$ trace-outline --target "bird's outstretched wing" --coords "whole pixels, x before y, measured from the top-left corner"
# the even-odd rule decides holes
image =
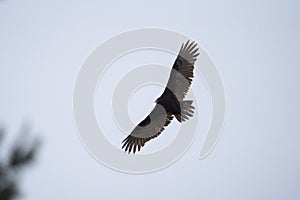
[[[166,90],[171,90],[175,95],[176,96],[178,101],[182,101],[185,96],[186,95],[191,84],[192,80],[194,76],[194,64],[197,59],[197,57],[199,54],[197,46],[197,43],[188,41],[186,43],[182,44],[180,51],[173,65],[167,85],[167,86],[163,94],[168,92],[170,92]]]
[[[157,104],[148,116],[141,122],[135,127],[128,137],[125,138],[122,143],[124,143],[121,149],[125,148],[125,149],[129,154],[132,150],[134,154],[136,151],[140,151],[141,147],[143,147],[147,141],[148,141],[156,137],[161,134],[161,133],[164,129],[164,127],[169,125],[169,124],[173,118],[172,114],[166,112],[163,106]]]

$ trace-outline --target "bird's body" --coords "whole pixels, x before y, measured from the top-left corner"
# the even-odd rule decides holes
[[[180,114],[180,104],[178,100],[174,94],[170,89],[166,88],[165,92],[158,98],[156,103],[162,105],[165,109],[167,113],[178,114]]]
[[[172,68],[168,82],[166,87],[164,91],[160,97],[155,101],[156,105],[149,115],[136,126],[130,134],[123,141],[123,147],[129,154],[132,150],[134,154],[137,150],[139,151],[144,144],[148,141],[156,137],[165,129],[164,127],[168,126],[174,116],[180,122],[187,120],[193,115],[194,111],[193,112],[192,100],[184,100],[184,98],[187,93],[192,81],[193,76],[194,64],[198,55],[199,55],[198,51],[197,44],[193,42],[189,43],[189,40],[187,43],[183,44],[177,57]]]

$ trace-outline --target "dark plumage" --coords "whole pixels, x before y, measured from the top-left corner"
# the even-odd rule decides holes
[[[182,45],[178,55],[173,65],[167,85],[164,91],[160,97],[155,101],[157,104],[148,116],[136,126],[130,134],[123,140],[123,144],[122,148],[129,153],[132,151],[134,153],[139,150],[144,146],[146,142],[158,136],[165,129],[164,127],[168,126],[173,118],[173,115],[180,122],[184,121],[192,117],[193,113],[194,113],[192,104],[193,100],[184,100],[192,81],[194,74],[194,64],[199,54],[198,52],[197,43],[188,41]]]

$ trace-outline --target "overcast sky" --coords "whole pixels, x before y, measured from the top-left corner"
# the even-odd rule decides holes
[[[42,138],[44,143],[36,163],[22,178],[21,185],[24,200],[83,199],[117,199],[142,198],[146,200],[155,199],[216,199],[300,199],[300,172],[300,133],[299,122],[300,116],[299,63],[300,26],[298,1],[164,1],[153,0],[147,2],[139,1],[65,1],[53,0],[49,1],[33,0],[1,0],[0,6],[0,122],[12,136],[19,128],[24,120],[30,121],[34,128],[34,132]],[[201,132],[185,155],[168,168],[154,173],[139,175],[134,175],[117,172],[100,164],[89,155],[81,144],[76,132],[73,120],[72,99],[74,84],[82,63],[98,45],[118,33],[142,27],[157,27],[171,29],[184,33],[195,40],[205,49],[216,65],[223,80],[227,99],[226,121],[221,139],[212,153],[204,160],[198,160],[202,137]],[[156,51],[158,61],[168,64],[173,59],[171,55],[161,58]],[[159,88],[155,88],[149,97],[149,102],[153,102],[159,93]],[[136,98],[144,98],[147,89],[137,94]],[[203,108],[203,112],[210,112],[209,108]],[[203,96],[203,103],[207,97],[204,91]],[[142,57],[138,56],[140,62],[144,61]],[[125,65],[130,67],[130,61]],[[131,111],[135,107],[130,105]],[[138,119],[138,115],[132,119]]]

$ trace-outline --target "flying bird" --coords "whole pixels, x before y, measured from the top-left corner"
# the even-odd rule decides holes
[[[160,97],[155,100],[156,105],[147,117],[138,124],[132,131],[122,142],[123,144],[122,149],[129,153],[139,151],[144,146],[146,142],[160,135],[170,123],[175,116],[178,122],[182,122],[187,120],[192,117],[195,109],[192,105],[193,101],[191,100],[184,100],[185,97],[192,82],[194,75],[194,64],[196,61],[199,54],[198,50],[197,43],[188,41],[182,44],[178,55],[173,65],[166,88]]]

